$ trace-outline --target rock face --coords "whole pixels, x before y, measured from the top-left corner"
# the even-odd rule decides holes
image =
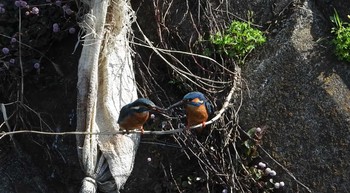
[[[263,146],[279,162],[283,165],[299,180],[314,192],[347,192],[350,185],[349,164],[350,155],[349,151],[350,147],[350,65],[337,60],[333,53],[333,49],[329,38],[332,25],[329,18],[333,13],[333,6],[343,16],[350,13],[348,9],[350,2],[344,2],[320,1],[316,4],[308,0],[294,5],[294,7],[284,20],[280,21],[280,25],[274,30],[267,43],[259,52],[258,59],[251,59],[243,69],[242,73],[247,82],[249,89],[246,93],[240,116],[241,123],[246,127],[265,125],[269,127],[265,136]],[[286,192],[308,192],[284,171],[270,160],[270,164],[277,169],[280,179],[286,182]]]

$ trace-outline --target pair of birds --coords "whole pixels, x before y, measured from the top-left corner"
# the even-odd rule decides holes
[[[156,112],[162,114],[167,114],[166,110],[156,106],[153,102],[148,99],[140,98],[135,101],[122,107],[118,120],[119,126],[127,131],[135,129],[140,129],[143,133],[143,127],[144,123],[148,120],[149,116],[149,112]],[[203,127],[196,130],[199,132],[201,132],[205,125],[210,113],[212,113],[212,107],[210,103],[206,98],[201,92],[190,92],[184,96],[182,100],[168,107],[168,110],[176,106],[185,105],[186,114],[187,122],[187,127],[189,127],[202,123]]]

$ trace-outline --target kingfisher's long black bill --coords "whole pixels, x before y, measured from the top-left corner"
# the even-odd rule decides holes
[[[168,110],[177,106],[183,105],[185,102],[186,101],[182,100],[168,107],[167,110]]]
[[[157,106],[154,106],[154,108],[153,106],[151,110],[158,113],[163,115],[167,115],[168,117],[168,113],[167,110]]]

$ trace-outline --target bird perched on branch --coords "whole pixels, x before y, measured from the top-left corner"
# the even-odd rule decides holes
[[[129,130],[139,129],[143,134],[144,128],[143,130],[143,126],[148,119],[149,117],[150,111],[156,112],[162,114],[166,114],[165,110],[160,107],[156,106],[153,102],[148,99],[143,98],[139,98],[133,102],[122,107],[118,120],[118,124],[119,124],[121,128],[125,129],[128,133]]]
[[[201,133],[204,127],[205,127],[205,123],[208,119],[210,113],[211,115],[212,111],[212,105],[208,100],[203,93],[199,92],[190,92],[184,96],[182,100],[172,105],[167,109],[169,109],[173,107],[181,105],[185,105],[185,108],[187,120],[187,126],[188,128],[195,125],[202,123],[202,128],[196,128],[197,132]]]

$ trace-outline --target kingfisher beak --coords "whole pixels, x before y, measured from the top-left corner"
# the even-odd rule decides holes
[[[167,110],[157,106],[153,106],[151,109],[153,111],[163,115],[168,115],[168,114]]]
[[[183,105],[186,101],[184,100],[182,100],[168,107],[167,110],[168,110],[177,106]]]

